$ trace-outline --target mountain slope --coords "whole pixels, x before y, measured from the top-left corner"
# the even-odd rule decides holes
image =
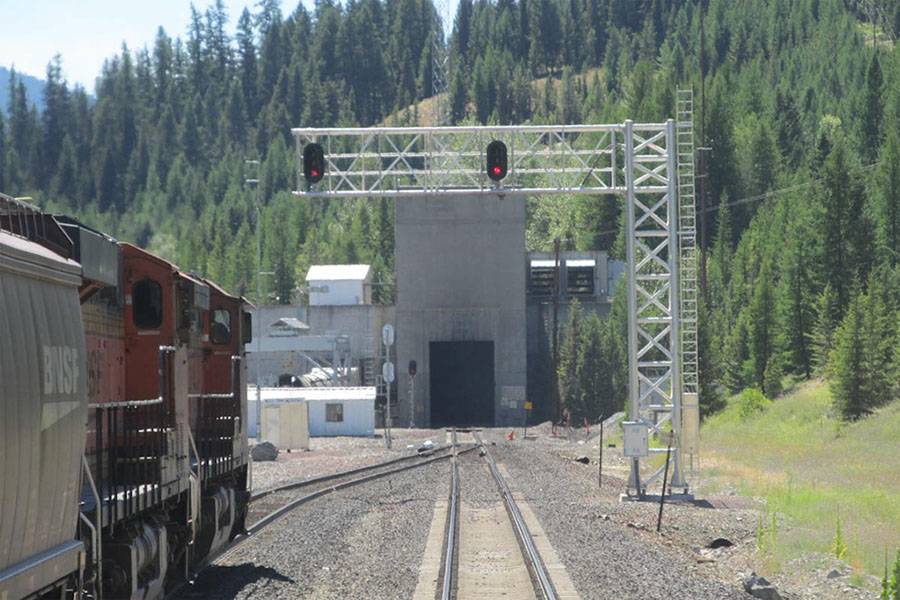
[[[43,91],[45,83],[44,80],[17,71],[16,76],[25,84],[26,95],[30,102],[38,106],[38,110],[43,110]],[[0,110],[4,115],[8,114],[9,94],[9,87],[10,69],[0,66]]]

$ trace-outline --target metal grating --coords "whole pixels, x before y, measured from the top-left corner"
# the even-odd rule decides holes
[[[293,129],[298,159],[296,195],[306,197],[363,197],[434,196],[485,194],[517,195],[626,193],[624,150],[625,125],[562,125],[558,126],[516,126],[416,127]],[[326,170],[324,179],[316,185],[308,185],[302,175],[302,154],[305,144],[319,142],[325,150]],[[500,183],[489,180],[485,166],[485,148],[492,140],[502,140],[508,147],[509,168],[507,177]],[[634,186],[644,191],[666,191],[657,165],[645,169],[646,157],[639,153],[636,157]],[[666,124],[631,124],[631,131],[640,138],[640,150],[654,149],[665,134]]]

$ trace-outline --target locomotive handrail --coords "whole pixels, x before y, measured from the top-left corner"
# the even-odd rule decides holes
[[[188,397],[190,399],[233,399],[235,395],[233,391],[232,393],[208,394],[189,394]]]
[[[95,572],[97,591],[98,595],[102,598],[102,543],[100,540],[102,529],[102,502],[86,456],[82,453],[82,467],[95,501],[96,507],[94,516],[95,520],[95,526],[91,526],[96,540],[92,543],[95,560]],[[81,517],[86,521],[88,521],[85,515],[81,512]]]
[[[115,408],[130,407],[145,406],[159,404],[163,402],[163,397],[158,397],[153,399],[139,400],[134,400],[115,402],[88,403],[88,409],[94,409]]]

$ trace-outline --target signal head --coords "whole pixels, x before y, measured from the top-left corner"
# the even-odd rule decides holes
[[[494,140],[488,144],[486,151],[487,167],[487,173],[489,178],[494,181],[498,182],[502,180],[506,177],[508,168],[507,152],[507,148],[504,142],[498,140]]]
[[[308,184],[314,184],[319,182],[323,178],[325,169],[324,151],[320,144],[314,142],[306,145],[303,151],[303,172]]]

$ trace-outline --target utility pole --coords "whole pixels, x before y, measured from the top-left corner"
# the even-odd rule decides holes
[[[705,15],[706,11],[705,3],[701,0],[700,11],[701,44],[700,53],[701,83],[700,155],[700,278],[701,296],[707,300],[707,255],[706,196],[706,154],[708,150],[705,137],[706,107],[705,84],[706,66]]]
[[[262,259],[261,250],[262,242],[261,211],[259,200],[259,172],[261,164],[259,160],[245,160],[245,164],[256,166],[256,178],[245,179],[245,183],[255,184],[255,203],[257,219],[256,225],[257,233],[257,287],[256,304],[257,326],[256,338],[257,346],[256,367],[255,371],[257,407],[257,441],[261,439],[262,435],[261,428],[261,412],[262,414],[260,371],[261,352],[261,335],[262,331],[261,322],[262,287],[261,281],[262,273]]]
[[[561,403],[559,394],[558,377],[559,351],[558,320],[558,311],[560,288],[560,248],[561,240],[557,236],[554,241],[554,252],[555,256],[554,263],[553,308],[552,343],[552,371],[551,378],[552,386],[551,395],[554,414],[553,419],[554,425],[560,421],[561,417]]]

